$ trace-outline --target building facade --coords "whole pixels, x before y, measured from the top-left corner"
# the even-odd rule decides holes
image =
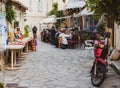
[[[120,50],[120,25],[115,24],[115,26],[114,30],[115,28],[114,32],[115,30],[114,34],[115,32],[114,36],[115,40],[114,38],[115,42],[114,40],[116,48],[116,49]]]
[[[22,2],[28,7],[28,9],[26,13],[26,20],[25,24],[30,26],[30,28],[31,30],[33,26],[36,25],[39,30],[43,30],[42,29],[40,21],[48,17],[47,16],[47,15],[50,10],[52,10],[52,8],[53,0],[19,0]]]
[[[6,27],[7,29],[6,25],[5,12],[5,2],[1,1],[0,2],[0,47],[4,47],[2,46],[6,45],[7,36]]]
[[[56,0],[57,3],[58,1],[58,9],[59,11],[67,9],[65,7],[67,4],[69,0],[65,0],[65,2],[62,1],[64,0]]]

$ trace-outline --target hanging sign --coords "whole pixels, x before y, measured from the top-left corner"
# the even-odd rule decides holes
[[[3,47],[7,45],[7,30],[6,23],[5,16],[1,16],[0,14],[0,47]]]

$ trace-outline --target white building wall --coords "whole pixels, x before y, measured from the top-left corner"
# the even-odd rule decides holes
[[[0,2],[0,13],[4,14],[5,12],[5,4]]]
[[[52,10],[52,8],[53,0],[41,0],[42,2],[42,10],[40,11],[38,11],[38,1],[40,0],[31,0],[31,7],[30,6],[30,0],[21,0],[21,2],[23,2],[28,8],[28,9],[26,13],[26,17],[27,21],[25,22],[26,26],[27,24],[32,28],[35,24],[39,30],[40,22],[41,20],[46,18],[47,17],[47,13],[51,10]],[[31,10],[29,9],[31,8]]]
[[[65,0],[65,4],[63,1],[64,0],[56,0],[57,3],[58,1],[58,10],[65,10],[65,6],[68,2],[70,0]]]
[[[22,33],[24,33],[24,24],[25,26],[24,21],[24,12],[21,11],[17,9],[15,9],[16,15],[16,22],[17,20],[19,22],[19,26],[21,30]]]
[[[119,49],[120,51],[120,24],[118,27],[116,24],[116,49]]]
[[[24,12],[20,12],[20,24],[19,25],[22,33],[24,34],[24,24],[25,26],[24,21]]]

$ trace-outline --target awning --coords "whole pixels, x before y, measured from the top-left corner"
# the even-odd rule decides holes
[[[78,13],[75,17],[78,17],[88,15],[93,15],[94,12],[90,12],[87,8],[84,8],[83,10]]]
[[[40,22],[42,24],[55,23],[56,21],[56,16],[51,16],[45,19]]]
[[[57,20],[62,19],[67,19],[71,17],[72,16],[66,16],[64,17],[60,17],[56,18]]]
[[[65,16],[63,17],[59,17],[55,18],[58,20],[63,19],[68,19],[74,17],[79,17],[77,16]]]
[[[83,0],[69,0],[69,1],[66,6],[66,10],[67,9],[80,8],[84,7],[85,5],[85,1]]]
[[[25,10],[24,11],[29,9],[27,8],[29,7],[27,7],[22,3],[20,1],[14,0],[6,0],[7,4],[8,3],[12,2],[12,6],[13,5],[17,7],[21,10]]]

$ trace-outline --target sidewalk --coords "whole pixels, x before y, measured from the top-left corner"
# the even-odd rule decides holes
[[[25,60],[18,61],[23,64],[22,65],[19,70],[13,71],[4,71],[0,72],[0,81],[6,83],[18,83],[18,85],[22,86],[26,86],[29,88],[95,88],[91,83],[90,76],[90,72],[89,74],[94,59],[92,50],[88,49],[87,50],[73,49],[65,49],[56,48],[52,45],[44,43],[38,41],[37,51],[35,52],[29,52],[27,58],[25,58]],[[118,77],[111,69],[108,73],[107,78],[106,78],[104,83],[102,84],[100,88],[111,88],[111,86],[116,85],[118,85],[120,82],[120,77]]]

